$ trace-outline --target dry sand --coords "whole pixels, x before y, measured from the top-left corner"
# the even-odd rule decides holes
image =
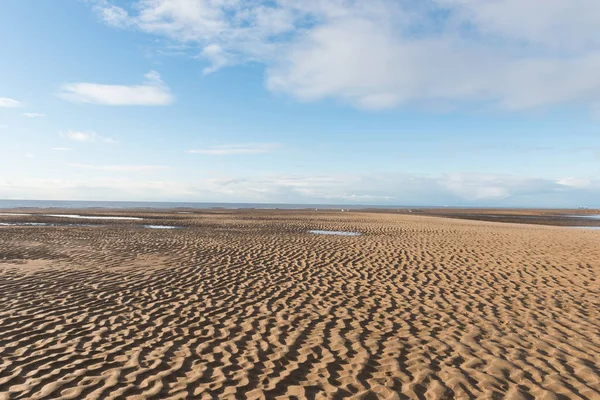
[[[143,223],[186,226],[171,230],[144,229],[118,221],[90,227],[0,227],[0,399],[50,399],[373,398],[600,399],[600,231],[383,214],[282,212],[223,212],[157,215]],[[362,232],[361,237],[322,236],[306,233],[312,229]]]

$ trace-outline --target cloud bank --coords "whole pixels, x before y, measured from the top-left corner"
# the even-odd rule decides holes
[[[160,166],[112,165],[100,166],[76,164],[72,167],[105,171],[108,176],[95,178],[88,176],[84,180],[0,179],[0,190],[4,198],[54,199],[125,200],[233,202],[315,204],[350,204],[363,205],[376,204],[394,206],[445,206],[570,207],[587,206],[600,207],[600,180],[585,180],[569,178],[551,179],[527,178],[512,176],[467,174],[434,175],[380,174],[337,175],[272,175],[260,177],[231,176],[213,177],[198,177],[188,181],[182,181],[179,175],[167,180],[146,180],[139,177],[138,172],[153,172],[167,167]],[[123,172],[115,177],[114,171]]]
[[[111,26],[137,30],[162,37],[188,47],[207,62],[204,72],[210,73],[227,66],[250,62],[262,63],[266,69],[266,86],[272,91],[308,101],[330,98],[359,107],[376,109],[409,105],[448,102],[454,105],[489,104],[509,110],[524,110],[565,104],[597,108],[600,103],[600,37],[596,32],[600,22],[600,2],[592,0],[434,0],[423,2],[387,0],[260,0],[254,1],[234,0],[222,1],[200,0],[138,0],[125,7],[104,0],[96,2],[94,8],[102,20]]]

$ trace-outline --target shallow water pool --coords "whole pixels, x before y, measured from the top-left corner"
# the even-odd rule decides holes
[[[580,218],[589,219],[600,220],[600,215],[570,215],[570,217]]]
[[[69,227],[85,227],[104,226],[102,225],[96,225],[80,224],[58,223],[49,223],[27,222],[11,222],[9,223],[0,223],[0,226],[43,226],[60,227],[64,226]]]
[[[0,223],[0,226],[48,226],[52,224],[47,223],[43,223],[23,222],[18,222],[16,223]]]
[[[358,232],[338,231],[317,230],[310,230],[309,233],[320,235],[329,235],[350,236],[359,236],[362,234]]]
[[[153,229],[176,229],[179,227],[175,226],[157,225],[143,225],[144,228]]]
[[[23,213],[6,213],[2,212],[4,213],[0,213],[0,216],[29,216],[33,214]]]
[[[43,214],[43,216],[52,217],[70,218],[75,219],[88,219],[111,220],[141,220],[144,218],[138,217],[132,217],[110,216],[88,216],[72,214]]]

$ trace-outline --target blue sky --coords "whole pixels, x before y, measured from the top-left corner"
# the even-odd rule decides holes
[[[219,1],[197,0],[76,1],[48,2],[5,0],[0,6],[0,198],[362,204],[545,206],[600,206],[600,36],[600,2],[584,0],[438,0],[415,2],[396,0]]]

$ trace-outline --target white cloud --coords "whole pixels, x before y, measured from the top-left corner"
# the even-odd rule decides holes
[[[34,158],[34,155],[31,153],[27,153],[23,156],[26,158]]]
[[[61,147],[53,147],[52,150],[55,151],[69,151],[73,150],[71,148]]]
[[[72,140],[77,141],[83,142],[86,141],[91,141],[95,139],[96,135],[95,133],[90,133],[74,131],[68,131],[64,136]]]
[[[23,113],[23,116],[30,118],[46,117],[45,116],[45,114],[37,113]]]
[[[74,141],[81,142],[102,142],[110,144],[114,144],[119,143],[114,138],[101,136],[94,132],[74,131],[70,130],[65,133],[61,133],[60,136]]]
[[[192,154],[215,155],[229,155],[252,154],[258,154],[267,153],[274,150],[279,146],[275,143],[254,143],[250,144],[243,144],[221,145],[213,146],[202,149],[193,149],[186,151]]]
[[[134,172],[147,172],[160,170],[164,170],[169,168],[168,166],[154,165],[95,165],[72,163],[70,163],[67,165],[78,168],[98,170],[111,171]]]
[[[226,66],[248,62],[260,62],[266,67],[266,84],[269,89],[306,101],[333,98],[359,107],[376,109],[406,105],[425,105],[440,102],[495,104],[506,109],[518,110],[567,104],[585,106],[600,102],[600,37],[596,32],[600,22],[600,2],[593,0],[467,0],[433,0],[426,2],[400,2],[393,0],[337,0],[273,1],[139,0],[126,10],[104,1],[97,3],[96,10],[108,24],[135,29],[194,47],[209,64],[203,71],[209,73]]]
[[[173,97],[168,87],[161,79],[159,74],[155,71],[151,71],[145,75],[145,83],[136,85],[123,85],[91,83],[72,83],[63,85],[59,97],[69,101],[80,103],[89,103],[116,106],[150,106],[167,105],[173,103]]]
[[[9,108],[20,107],[21,105],[22,104],[18,101],[10,98],[0,97],[0,108]]]

